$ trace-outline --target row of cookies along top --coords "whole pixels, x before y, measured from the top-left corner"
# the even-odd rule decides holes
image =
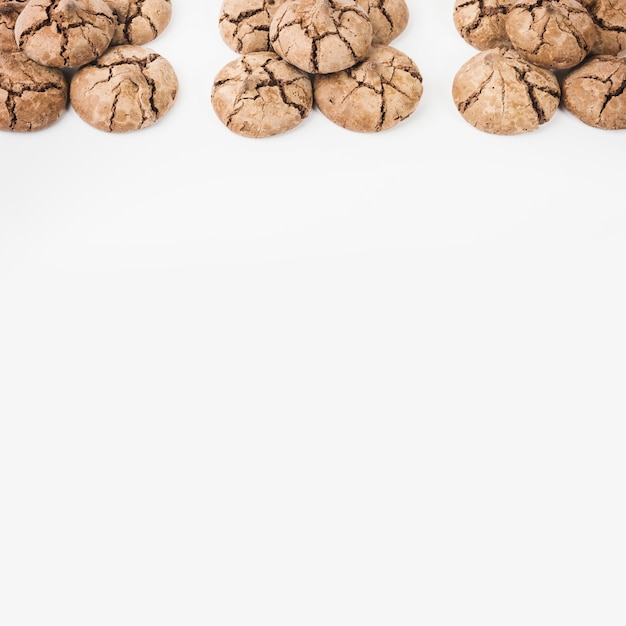
[[[466,42],[479,51],[458,70],[453,82],[453,97],[457,108],[465,120],[480,130],[493,134],[510,135],[533,131],[551,119],[560,106],[590,126],[611,130],[626,129],[626,0],[455,0],[453,18],[457,31]]]
[[[178,89],[177,77],[170,63],[162,56],[144,46],[163,32],[170,22],[172,11],[171,0],[0,0],[0,92],[4,106],[0,106],[0,130],[31,131],[46,128],[56,121],[66,109],[69,101],[82,119],[99,130],[119,132],[144,128],[152,124],[170,109]],[[74,72],[69,79],[66,69]]]

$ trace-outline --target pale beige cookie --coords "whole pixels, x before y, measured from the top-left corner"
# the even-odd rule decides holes
[[[14,33],[15,23],[18,17],[25,5],[26,0],[0,0],[0,52],[11,52],[19,50]]]
[[[603,55],[607,54],[620,56],[626,54],[626,0],[581,0],[582,4],[586,7],[597,29],[597,35],[595,43],[589,55]]]
[[[481,131],[499,135],[513,135],[536,130],[543,124],[550,120],[558,108],[560,101],[560,87],[555,74],[551,71],[534,65],[523,58],[512,48],[499,48],[480,52],[463,64],[453,79],[452,94],[456,107],[466,121]]]
[[[535,65],[550,69],[565,69],[573,67],[583,61],[590,52],[596,39],[596,28],[592,19],[586,8],[576,0],[519,0],[508,12],[506,23],[506,30],[513,47],[525,58]]]
[[[505,24],[507,13],[514,0],[455,0],[453,11],[453,22],[461,37],[469,44],[478,50],[485,50],[493,48],[510,46]]]
[[[169,111],[175,100],[178,88],[178,81],[173,67],[163,56],[145,47],[134,45],[112,46],[95,61],[77,70],[70,81],[70,102],[81,119],[97,129],[109,132],[122,132],[143,129],[152,125]]]
[[[331,121],[349,130],[369,133],[382,131],[393,127],[410,116],[417,108],[423,92],[423,81],[418,67],[407,55],[391,46],[371,46],[370,52],[366,58],[354,66],[333,74],[318,74],[313,77],[315,103],[321,112]]]
[[[54,67],[76,68],[93,60],[108,48],[115,29],[116,19],[111,9],[104,0],[29,0],[17,19],[15,25],[15,37],[19,47],[27,56],[43,65]]]
[[[311,80],[307,74],[279,57],[276,53],[259,51],[243,55],[224,66],[215,77],[212,90],[211,101],[214,111],[223,124],[234,133],[251,138],[264,138],[284,133],[298,126],[309,114],[312,108],[313,101]]]
[[[408,24],[409,16],[409,9],[405,0],[357,0],[357,2],[367,13],[370,19],[372,26],[372,43],[386,45],[395,39],[404,31]]]
[[[111,41],[111,45],[119,45],[126,44],[143,45],[153,40],[164,31],[171,21],[172,7],[171,0],[106,0],[116,17],[117,25]]]
[[[578,67],[571,70],[564,78],[562,84],[562,101],[565,109],[585,123],[596,128],[609,130],[626,129],[626,58],[612,55],[599,55],[590,58]]]
[[[269,27],[275,13],[284,0],[223,0],[219,20],[219,29],[224,42],[234,51],[240,54],[259,51],[271,51],[271,46],[269,40]]]
[[[24,132],[41,130],[56,122],[66,109],[68,100],[68,86],[66,78],[61,69],[42,66],[29,58],[23,52],[0,53],[0,130]]]
[[[372,41],[372,25],[366,12],[353,0],[290,0],[279,7],[270,25],[270,40],[273,50],[280,56],[293,65],[309,73],[329,73],[339,71],[353,65],[366,56]]]

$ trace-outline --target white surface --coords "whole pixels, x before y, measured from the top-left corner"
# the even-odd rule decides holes
[[[317,110],[293,132],[268,140],[247,140],[230,133],[214,116],[209,100],[212,78],[234,55],[219,38],[217,1],[175,0],[172,24],[150,47],[170,59],[180,77],[180,95],[170,113],[150,129],[116,137],[89,128],[70,110],[54,127],[33,135],[1,134],[4,168],[0,216],[0,623],[4,626],[316,625],[623,625],[626,546],[625,472],[626,220],[623,191],[624,133],[592,130],[562,111],[537,132],[512,138],[483,135],[461,119],[450,98],[451,81],[459,66],[475,52],[455,34],[449,2],[412,2],[409,29],[393,43],[414,59],[424,75],[424,98],[415,114],[395,129],[374,136],[353,134],[329,123]]]

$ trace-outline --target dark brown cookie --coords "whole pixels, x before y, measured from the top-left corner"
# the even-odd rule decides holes
[[[68,83],[61,69],[43,66],[33,61],[22,52],[0,53],[0,129],[20,132],[41,130],[53,124],[66,110],[68,99]]]
[[[293,65],[308,73],[329,73],[339,71],[355,64],[366,56],[372,41],[372,25],[366,12],[353,0],[291,0],[278,7],[270,26],[270,40],[273,50],[280,56]]]
[[[395,39],[404,31],[408,24],[409,16],[409,9],[405,0],[357,0],[357,2],[367,13],[370,19],[372,26],[372,43],[375,44],[387,45]]]
[[[143,45],[153,40],[166,29],[171,19],[172,9],[171,0],[105,0],[113,11],[117,20],[117,25],[111,41],[111,45],[121,45],[126,44]]]
[[[313,101],[311,80],[307,74],[289,63],[273,52],[264,52],[260,51],[243,55],[224,66],[215,78],[212,90],[211,100],[214,111],[225,126],[235,133],[249,138],[264,138],[287,132],[300,124],[310,113]]]
[[[83,120],[97,129],[109,132],[121,132],[142,129],[152,125],[169,111],[173,104],[178,90],[178,81],[172,66],[163,56],[145,47],[133,45],[111,46],[104,54],[95,61],[77,70],[70,82],[70,101],[74,109]]]
[[[259,51],[271,51],[271,46],[269,40],[269,27],[275,13],[284,0],[223,0],[219,20],[219,29],[224,42],[234,51],[240,54]]]
[[[453,12],[453,22],[461,37],[469,44],[478,50],[485,50],[493,48],[510,46],[505,24],[507,13],[514,0],[455,0]]]
[[[585,123],[596,128],[609,130],[626,129],[626,58],[612,55],[601,55],[591,57],[582,64],[568,73],[564,78],[562,84],[562,101],[565,108],[576,117]]]
[[[551,69],[565,69],[575,66],[584,60],[590,52],[596,39],[596,28],[592,19],[586,8],[576,0],[518,0],[508,13],[506,21],[506,30],[513,47],[525,58],[535,65]]]
[[[20,49],[28,56],[39,63],[46,66],[75,68],[90,62],[102,54],[109,47],[116,25],[116,18],[105,0],[29,0],[17,19],[15,25],[15,37]]]
[[[330,74],[319,74],[314,76],[314,100],[320,111],[331,121],[349,130],[360,132],[378,132],[391,128],[407,118],[415,111],[420,101],[423,91],[422,77],[417,66],[407,55],[391,46],[372,46],[367,57],[355,65],[342,71]]]
[[[25,5],[26,0],[0,0],[0,52],[11,52],[19,50],[14,33],[15,23],[18,17]]]
[[[552,71],[536,66],[524,59],[512,48],[499,48],[480,52],[465,63],[456,74],[453,81],[452,96],[458,110],[466,121],[481,131],[499,135],[514,135],[535,130],[552,118],[560,103],[560,87],[557,79]]]

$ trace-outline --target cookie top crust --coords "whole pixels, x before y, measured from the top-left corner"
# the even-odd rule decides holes
[[[480,51],[498,47],[506,47],[511,45],[505,27],[508,10],[513,4],[515,0],[455,0],[453,11],[453,22],[459,34],[468,44]]]
[[[126,44],[141,45],[151,42],[163,32],[170,23],[172,12],[171,0],[106,0],[116,17],[117,23],[110,45],[122,45]]]
[[[355,0],[290,0],[279,7],[270,25],[270,42],[273,50],[291,64],[308,73],[329,73],[339,71],[353,65],[366,56],[372,41],[372,26],[367,13]]]
[[[174,104],[178,88],[178,79],[171,64],[161,55],[148,48],[135,45],[112,46],[95,61],[77,70],[70,81],[70,101],[77,114],[86,122],[99,130],[116,133],[147,128],[163,117]]]
[[[103,0],[29,0],[16,20],[14,32],[19,49],[32,59],[46,66],[76,68],[92,61],[102,54],[109,46],[116,26],[116,19],[109,5]]]
[[[5,52],[14,52],[19,50],[14,33],[15,23],[19,15],[24,7],[27,0],[0,0],[0,53]]]
[[[580,0],[589,13],[595,25],[597,33],[596,41],[589,55],[613,55],[620,56],[626,53],[626,0]]]
[[[357,0],[357,4],[365,10],[369,17],[372,27],[372,44],[387,45],[395,39],[406,29],[409,19],[409,9],[405,0]]]
[[[308,74],[287,62],[275,53],[259,51],[240,56],[223,67],[215,77],[212,90],[211,101],[214,111],[225,126],[234,133],[251,138],[264,138],[284,133],[298,126],[310,113],[313,103],[312,85]]]
[[[551,119],[560,104],[561,91],[558,80],[552,71],[533,65],[511,48],[498,48],[480,52],[463,64],[453,79],[452,94],[456,107],[465,120],[478,129],[488,133],[502,135],[513,135],[533,131]]]

